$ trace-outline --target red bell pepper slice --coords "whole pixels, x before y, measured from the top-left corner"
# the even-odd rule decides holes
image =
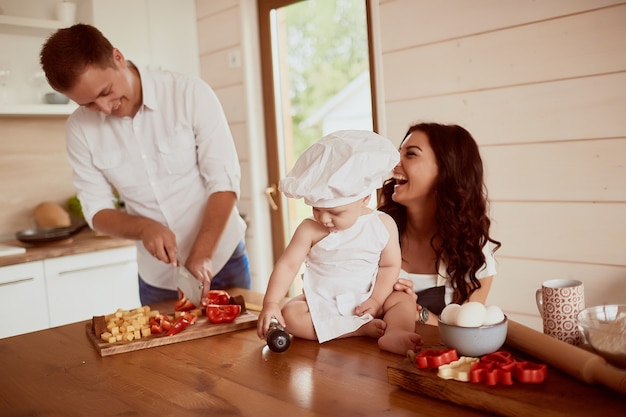
[[[197,321],[198,317],[196,314],[192,314],[191,312],[184,312],[183,314],[186,319],[190,322],[190,325],[194,324]]]
[[[241,305],[227,305],[209,304],[206,308],[206,315],[209,321],[210,322],[215,324],[232,322],[240,315],[241,311]]]
[[[228,305],[230,300],[230,296],[227,291],[221,290],[210,290],[206,297],[207,305],[213,304],[222,305]]]
[[[180,315],[176,320],[170,329],[166,332],[166,336],[171,336],[179,333],[186,328],[191,324],[189,320],[185,315]]]
[[[203,304],[209,305],[210,304],[226,305],[230,303],[230,296],[227,291],[221,290],[210,290],[205,297]],[[174,306],[175,311],[189,311],[197,308],[201,306],[195,306],[179,289],[179,298]]]
[[[166,320],[161,321],[161,327],[163,331],[169,331],[172,326],[172,322],[168,319]]]
[[[162,314],[158,314],[160,315],[153,316],[149,318],[149,323],[151,330],[151,334],[160,334],[167,331],[171,328],[171,323],[169,317]]]
[[[175,304],[174,307],[175,311],[187,311],[195,309],[198,306],[196,306],[185,296],[179,291],[179,298]]]
[[[432,368],[437,368],[442,365],[448,364],[459,359],[456,349],[446,349],[444,350],[427,350],[422,352],[416,356],[416,364],[419,369]]]

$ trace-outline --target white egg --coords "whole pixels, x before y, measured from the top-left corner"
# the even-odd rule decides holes
[[[501,322],[504,318],[504,314],[502,310],[498,306],[494,305],[490,305],[486,307],[486,312],[484,321],[482,325],[490,325],[495,324]]]
[[[456,322],[459,308],[462,307],[458,304],[452,303],[446,306],[442,311],[440,317],[442,322],[452,325],[456,325]]]
[[[482,325],[484,321],[486,312],[486,308],[482,303],[478,302],[469,302],[460,306],[457,314],[456,325],[463,327],[478,327]]]

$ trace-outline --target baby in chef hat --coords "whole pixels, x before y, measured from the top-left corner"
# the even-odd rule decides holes
[[[284,252],[278,260],[270,277],[258,323],[258,337],[266,338],[271,318],[277,319],[292,335],[322,343],[339,337],[366,336],[377,338],[380,349],[403,355],[410,349],[415,350],[421,345],[421,337],[414,332],[415,304],[408,294],[392,290],[399,275],[401,260],[397,226],[392,218],[386,214],[366,207],[372,195],[391,175],[393,168],[399,161],[399,153],[388,139],[370,131],[344,130],[329,134],[311,146],[299,157],[291,171],[280,181],[279,190],[292,199],[303,198],[305,203],[313,208],[313,216],[304,220],[298,227]],[[279,305],[304,261],[306,267],[303,277],[304,293],[293,298],[281,309]]]

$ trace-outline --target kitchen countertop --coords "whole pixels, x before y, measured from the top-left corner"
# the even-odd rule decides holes
[[[89,321],[72,324],[0,340],[0,368],[4,374],[0,381],[0,404],[7,415],[70,416],[138,416],[151,415],[184,417],[189,416],[383,416],[484,416],[492,414],[404,390],[388,382],[388,367],[407,360],[400,356],[381,351],[373,339],[358,337],[339,339],[324,343],[295,339],[284,353],[272,353],[256,335],[256,329],[247,329],[168,345],[101,357],[86,334]],[[529,388],[545,400],[580,397],[590,402],[588,407],[541,413],[546,416],[622,415],[624,402],[601,387],[584,384],[560,374],[564,389],[549,383]],[[418,324],[417,329],[428,346],[439,343],[437,327]],[[262,304],[262,294],[233,288],[231,295],[242,294],[250,304]],[[483,390],[513,390],[514,386],[487,388]],[[153,306],[165,312],[171,302]],[[553,379],[557,377],[556,371],[551,369]],[[465,384],[451,380],[449,384]]]
[[[135,241],[124,239],[115,238],[97,233],[87,228],[67,239],[59,241],[42,244],[29,244],[21,242],[15,239],[1,242],[2,244],[26,248],[26,252],[22,254],[12,255],[0,256],[0,267],[71,255],[86,253],[135,245]]]

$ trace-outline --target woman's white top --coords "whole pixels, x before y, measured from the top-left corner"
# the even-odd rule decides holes
[[[407,279],[413,281],[413,288],[416,293],[426,289],[441,286],[445,286],[445,298],[444,300],[446,305],[452,303],[454,289],[450,279],[447,279],[446,266],[442,261],[439,268],[439,274],[421,274],[409,273],[403,270],[400,271],[399,278]],[[489,241],[483,248],[483,253],[485,256],[485,265],[476,274],[477,279],[481,279],[487,277],[496,275],[496,264],[493,252],[493,245]]]
[[[359,217],[356,223],[349,229],[331,233],[312,247],[306,259],[303,285],[304,291],[318,340],[321,343],[354,331],[373,319],[372,315],[366,314],[360,317],[354,314],[355,308],[367,299],[372,293],[378,270],[381,252],[388,242],[389,234],[377,210]]]

